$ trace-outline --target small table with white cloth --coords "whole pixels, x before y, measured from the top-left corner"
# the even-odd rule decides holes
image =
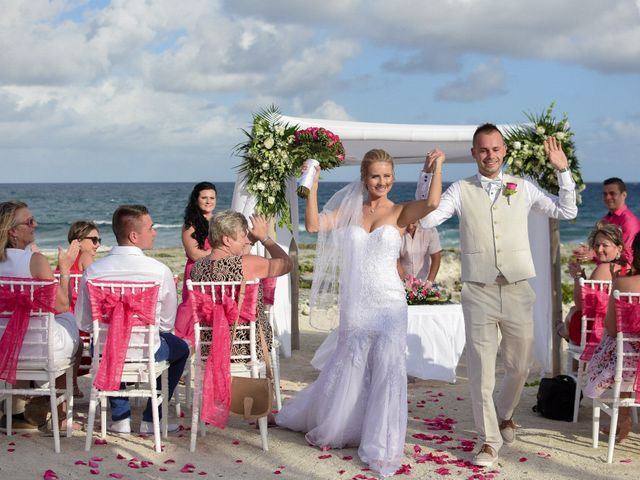
[[[440,380],[453,383],[456,379],[456,368],[465,344],[465,330],[461,304],[445,304],[443,305],[427,305],[409,306],[407,340],[407,374],[425,380]],[[336,328],[327,337],[317,350],[310,363],[316,368],[320,370],[336,348],[338,335]]]

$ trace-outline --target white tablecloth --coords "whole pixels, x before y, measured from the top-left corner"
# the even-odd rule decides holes
[[[440,380],[451,382],[455,382],[456,376],[456,368],[465,343],[465,333],[462,309],[459,304],[444,305],[409,306],[409,313],[407,339],[407,374],[418,378]],[[338,335],[336,329],[331,332],[317,350],[310,363],[316,368],[320,370],[336,348]]]

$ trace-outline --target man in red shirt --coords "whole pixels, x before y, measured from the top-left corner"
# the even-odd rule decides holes
[[[626,186],[622,179],[615,177],[606,179],[603,183],[603,202],[609,211],[601,220],[600,222],[614,224],[620,226],[623,233],[623,239],[625,246],[625,257],[630,264],[632,260],[632,252],[631,245],[636,235],[640,230],[640,221],[629,209],[625,203],[627,195]],[[593,259],[593,252],[585,245],[580,245],[573,253],[579,261],[587,261]]]

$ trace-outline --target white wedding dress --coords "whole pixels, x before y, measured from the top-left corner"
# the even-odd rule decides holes
[[[357,445],[360,459],[382,475],[392,475],[402,465],[407,421],[407,393],[405,356],[407,327],[407,307],[403,285],[395,268],[401,242],[399,231],[392,225],[383,225],[370,233],[358,226],[349,226],[346,236],[341,286],[340,323],[338,329],[338,344],[335,352],[316,380],[285,405],[276,418],[279,425],[293,430],[305,432],[307,441],[316,446],[338,448]]]

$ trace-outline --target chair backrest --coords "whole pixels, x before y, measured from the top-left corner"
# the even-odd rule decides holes
[[[211,326],[206,325],[206,321],[202,317],[202,309],[201,302],[209,302],[212,304],[222,305],[228,296],[237,306],[241,283],[240,281],[222,282],[195,282],[187,280],[187,289],[194,294],[192,299],[194,311],[194,317],[195,351],[199,358],[206,358],[211,347],[212,341],[211,337],[204,337],[199,333],[213,330]],[[255,347],[255,329],[252,324],[242,323],[238,323],[238,330],[246,330],[250,331],[250,340],[235,339],[234,345],[250,344],[250,355],[231,355],[231,361],[250,361],[256,359]],[[251,288],[257,288],[258,280],[245,281],[247,291]],[[234,319],[228,319],[230,322]]]
[[[581,332],[581,339],[580,344],[583,348],[588,344],[593,346],[597,346],[601,340],[604,327],[604,319],[611,290],[611,281],[601,280],[589,280],[581,278],[579,283],[581,290],[582,309]]]
[[[618,395],[621,387],[621,383],[633,375],[634,379],[633,383],[636,393],[636,402],[640,401],[640,293],[626,292],[621,292],[616,290],[612,293],[616,301],[616,323],[617,327],[616,344],[616,367],[614,391],[614,395]]]
[[[53,365],[54,337],[53,333],[54,309],[57,287],[57,283],[53,280],[41,280],[30,278],[18,278],[0,277],[0,339],[7,335],[7,341],[12,333],[7,327],[18,305],[24,302],[30,306],[28,314],[28,326],[18,358],[20,362],[29,362],[30,367],[40,365],[45,368],[49,365]],[[0,348],[0,358],[10,354],[8,349]]]
[[[153,362],[156,348],[156,335],[155,314],[160,282],[133,282],[114,280],[100,280],[92,279],[87,281],[87,285],[92,314],[93,327],[92,332],[92,339],[94,351],[94,368],[101,358],[109,332],[110,324],[117,308],[125,309],[135,304],[133,316],[133,325],[126,355],[125,364],[136,363]],[[151,319],[150,323],[145,323],[142,319]],[[115,303],[121,303],[119,308]]]
[[[83,275],[82,273],[73,273],[68,276],[70,277],[69,282],[70,295],[69,300],[69,308],[71,312],[75,312],[75,305],[77,301],[80,283]],[[58,281],[60,277],[60,273],[57,272],[53,274]]]

